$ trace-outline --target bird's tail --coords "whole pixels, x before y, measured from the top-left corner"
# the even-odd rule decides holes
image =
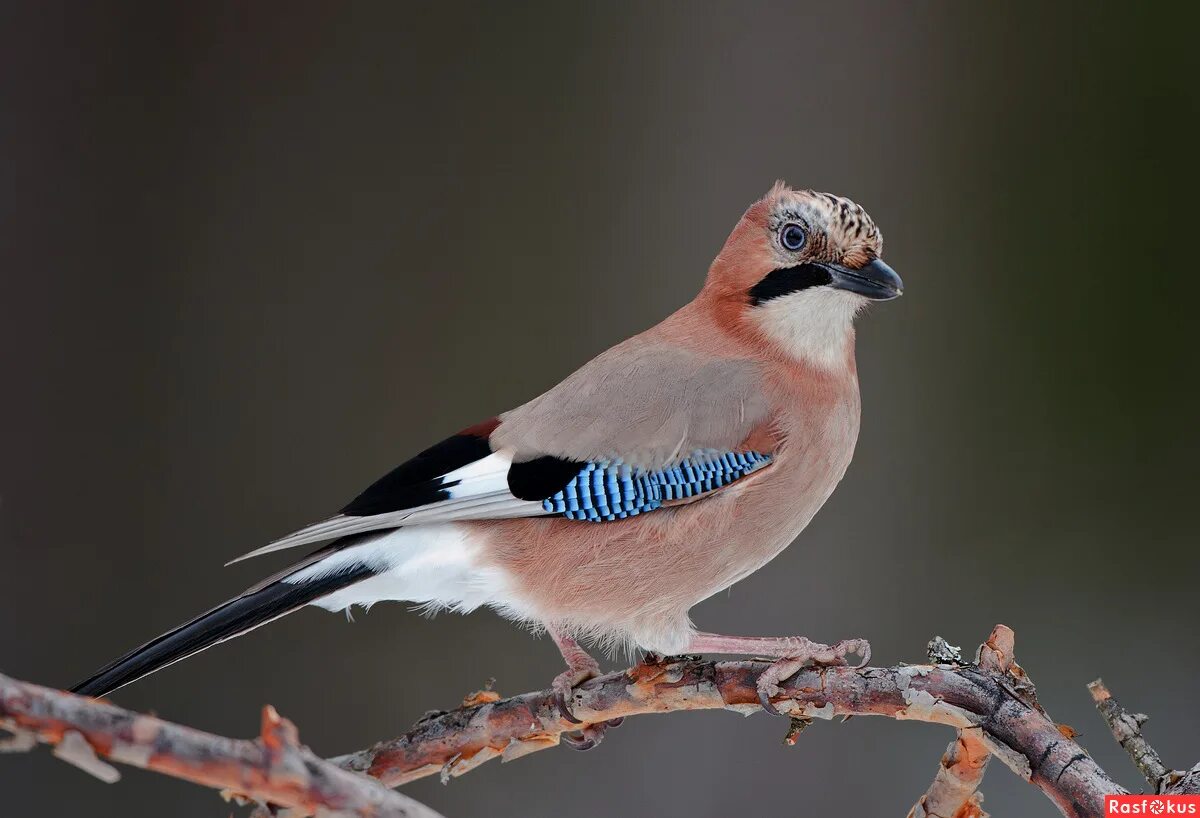
[[[237,637],[296,610],[305,605],[369,577],[376,572],[370,567],[359,562],[349,563],[330,572],[303,579],[295,579],[301,571],[331,554],[378,536],[378,531],[367,535],[355,535],[331,543],[296,565],[267,579],[236,597],[146,643],[115,660],[72,688],[72,692],[90,696],[104,696],[121,687],[217,644]]]

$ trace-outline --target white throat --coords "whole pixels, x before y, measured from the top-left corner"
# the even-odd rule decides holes
[[[804,290],[773,299],[752,309],[755,319],[764,333],[793,357],[807,361],[829,370],[843,369],[847,364],[847,346],[853,334],[853,320],[867,301],[854,293],[823,286]]]

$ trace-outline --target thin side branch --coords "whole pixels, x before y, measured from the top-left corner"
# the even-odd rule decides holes
[[[908,818],[989,818],[981,806],[983,798],[978,790],[991,757],[979,728],[959,729],[957,739],[950,743],[942,757],[936,776],[927,791],[908,813]],[[976,663],[980,670],[1003,677],[1008,674],[1013,664],[1015,637],[1012,629],[998,624],[978,651]],[[930,644],[927,652],[932,660],[961,665],[961,651],[938,636]]]
[[[1031,684],[1011,659],[1011,644],[1007,651],[1008,670],[1003,673],[973,665],[924,665],[883,668],[806,668],[783,684],[774,701],[778,708],[799,720],[856,715],[874,715],[944,724],[960,730],[1049,797],[1065,816],[1101,818],[1104,795],[1125,793],[1077,744],[1063,733],[1037,704]],[[547,690],[431,715],[403,736],[330,761],[351,770],[372,775],[391,787],[437,773],[447,779],[464,773],[493,758],[508,760],[557,745],[561,734],[577,728],[557,708],[552,692]],[[643,714],[704,709],[726,709],[747,714],[760,711],[755,680],[770,665],[762,661],[707,662],[686,658],[641,665],[589,681],[577,689],[573,710],[580,719],[592,722]]]
[[[324,761],[299,743],[297,729],[268,706],[264,708],[261,737],[255,741],[225,738],[122,709],[105,702],[14,680],[0,674],[0,726],[13,734],[2,749],[29,750],[38,742],[55,745],[55,755],[110,783],[121,777],[108,761],[150,770],[228,792],[229,796],[250,799],[292,809],[296,815],[313,815],[317,810],[367,818],[441,818],[435,811],[377,782]]]
[[[1168,767],[1141,732],[1149,717],[1144,714],[1131,714],[1117,702],[1101,679],[1096,679],[1087,686],[1096,706],[1116,740],[1127,753],[1156,794],[1200,794],[1200,763],[1186,771],[1177,771]]]
[[[988,814],[982,809],[982,794],[978,792],[990,756],[977,728],[959,730],[959,736],[949,744],[940,761],[939,768],[929,788],[908,813],[908,818],[988,818]]]
[[[1156,793],[1162,792],[1164,784],[1170,771],[1163,763],[1157,752],[1152,748],[1142,734],[1141,727],[1149,718],[1143,714],[1130,714],[1117,703],[1101,679],[1096,679],[1087,686],[1096,706],[1116,740],[1129,755],[1138,769]]]

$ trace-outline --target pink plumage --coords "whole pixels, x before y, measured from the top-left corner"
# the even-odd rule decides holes
[[[696,632],[687,614],[692,606],[765,565],[796,537],[829,497],[851,462],[858,431],[860,406],[852,320],[867,302],[899,296],[901,279],[880,260],[881,234],[862,208],[844,198],[777,185],[744,214],[712,265],[699,295],[660,324],[606,351],[544,394],[501,416],[450,437],[380,479],[336,515],[245,556],[330,540],[295,566],[121,658],[76,687],[97,696],[309,603],[334,610],[392,599],[466,612],[484,604],[550,632],[569,666],[556,681],[566,715],[571,688],[598,670],[578,641],[579,636],[659,652],[741,652],[779,657],[759,689],[766,708],[775,683],[807,661],[838,662],[869,649],[860,639],[825,647],[800,637],[729,637]],[[578,745],[593,746],[605,725],[588,725]]]

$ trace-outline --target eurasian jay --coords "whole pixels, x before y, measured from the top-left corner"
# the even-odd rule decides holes
[[[664,321],[600,354],[550,390],[518,408],[463,430],[413,457],[368,487],[338,513],[237,559],[326,542],[298,563],[116,660],[73,689],[96,697],[310,604],[336,611],[392,599],[465,613],[484,605],[550,634],[569,667],[554,682],[567,718],[573,687],[598,673],[598,664],[575,640],[582,638],[658,653],[738,653],[776,658],[760,682],[760,697],[767,710],[778,683],[808,662],[844,663],[848,654],[870,655],[867,642],[855,638],[824,646],[802,637],[737,637],[697,631],[688,615],[693,606],[762,567],[798,536],[835,488],[851,461],[861,419],[852,321],[866,303],[900,296],[903,282],[881,259],[881,233],[863,208],[845,198],[777,184],[744,214],[712,264],[699,295]],[[595,746],[605,725],[589,725],[577,745]]]

